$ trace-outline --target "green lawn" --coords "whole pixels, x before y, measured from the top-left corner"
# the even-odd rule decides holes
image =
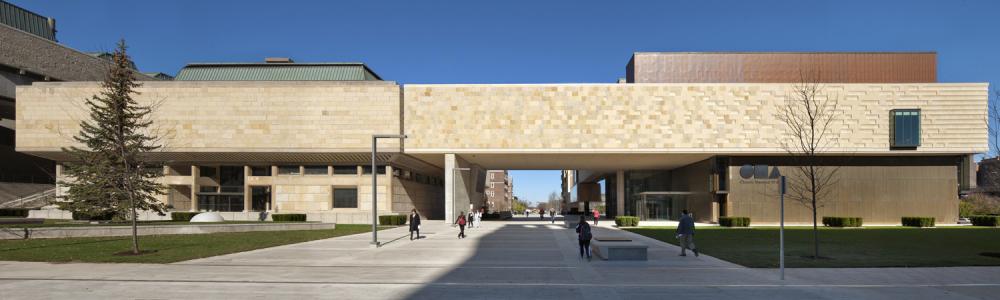
[[[888,227],[851,229],[823,228],[819,230],[820,246],[820,256],[826,258],[815,260],[804,256],[812,256],[812,229],[807,227],[786,227],[786,267],[794,268],[817,267],[935,267],[958,266],[1000,266],[1000,258],[980,255],[984,253],[995,253],[1000,256],[1000,228],[969,227],[917,228]],[[726,228],[711,227],[697,229],[694,241],[702,253],[748,267],[778,267],[778,243],[779,232],[776,227],[752,228]],[[676,245],[675,228],[636,228],[627,230]]]
[[[45,219],[43,224],[0,224],[0,228],[33,228],[56,227],[75,227],[98,226],[131,226],[131,223],[127,222],[117,222],[113,223],[109,222],[94,224],[87,222],[53,219]],[[219,224],[247,224],[274,223],[270,221],[263,222],[257,221],[232,221],[201,223],[191,223],[187,221],[173,221],[166,220],[162,221],[139,221],[138,226],[155,225],[196,225]]]
[[[107,237],[17,240],[0,240],[0,260],[17,261],[70,262],[124,263],[168,263],[220,255],[301,242],[366,232],[371,230],[371,225],[338,224],[334,230],[278,231],[179,235],[139,236],[141,250],[155,250],[156,252],[139,256],[119,256],[114,253],[131,250],[131,237]]]

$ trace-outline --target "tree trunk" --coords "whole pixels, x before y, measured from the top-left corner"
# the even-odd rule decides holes
[[[811,193],[812,208],[813,230],[814,254],[813,259],[819,259],[819,244],[818,237],[817,214],[817,192],[815,171],[814,167],[810,166]]]
[[[134,201],[134,198],[130,197],[130,203],[132,214],[132,250],[133,254],[137,255],[140,253],[138,241],[137,228],[137,213]]]

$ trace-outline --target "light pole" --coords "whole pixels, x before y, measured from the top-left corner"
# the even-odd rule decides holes
[[[458,210],[457,191],[457,179],[459,175],[459,171],[471,171],[471,168],[454,167],[453,170],[452,187],[453,185],[452,192],[452,198],[454,218],[457,219],[458,214],[460,211]],[[446,222],[450,222],[450,220],[446,220]],[[471,198],[470,200],[470,206],[471,204]]]
[[[785,279],[785,266],[784,262],[785,258],[784,249],[784,196],[786,192],[786,177],[781,175],[780,180],[780,219],[779,240],[780,238],[779,247],[779,251],[780,279],[783,280]]]
[[[377,224],[378,220],[377,205],[377,168],[376,164],[377,140],[381,138],[392,138],[399,139],[401,145],[403,139],[407,138],[407,135],[372,135],[371,167],[372,185],[372,240],[371,244],[378,248],[379,244],[377,237]]]

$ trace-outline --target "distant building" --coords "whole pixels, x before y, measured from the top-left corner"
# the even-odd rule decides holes
[[[513,205],[513,185],[512,180],[507,170],[488,170],[486,178],[485,197],[486,204],[489,212],[511,212]]]

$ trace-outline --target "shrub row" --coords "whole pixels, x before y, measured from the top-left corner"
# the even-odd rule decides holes
[[[720,226],[727,227],[748,227],[750,224],[750,217],[719,217],[718,222]]]
[[[383,215],[378,217],[380,225],[402,225],[406,224],[408,216],[406,215]]]
[[[305,222],[307,218],[306,214],[272,214],[272,220],[276,222]]]
[[[174,221],[182,221],[186,222],[191,220],[195,215],[199,214],[199,212],[171,212],[171,220]]]
[[[7,217],[27,217],[29,213],[29,209],[19,208],[7,208],[3,209],[0,209],[0,216]]]
[[[639,218],[635,216],[618,216],[616,217],[615,218],[615,224],[620,227],[633,227],[638,226],[639,220]]]
[[[830,227],[861,227],[863,223],[863,219],[859,217],[822,217],[822,225]]]
[[[912,227],[935,227],[935,217],[902,217],[901,222],[903,226]]]
[[[108,211],[110,212],[96,213],[73,212],[72,215],[73,220],[98,221],[109,221],[115,219],[116,214],[112,211]]]
[[[970,219],[971,223],[975,226],[988,226],[993,227],[1000,226],[1000,216],[992,215],[979,215],[975,216],[971,216]]]

